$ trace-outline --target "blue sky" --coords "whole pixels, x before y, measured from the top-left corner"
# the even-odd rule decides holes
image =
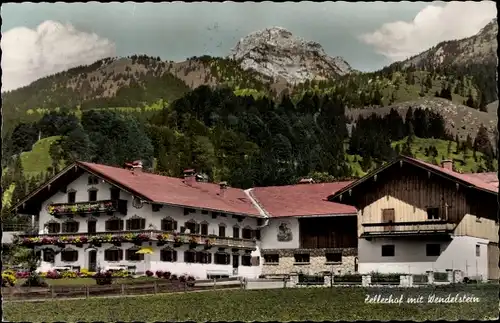
[[[254,31],[273,26],[280,26],[288,29],[295,35],[320,43],[330,56],[343,56],[355,69],[366,71],[378,69],[397,59],[426,49],[443,40],[472,35],[497,14],[494,4],[469,4],[434,2],[385,2],[349,3],[345,2],[253,3],[130,3],[62,3],[26,3],[2,5],[2,48],[6,60],[2,57],[3,82],[14,88],[49,73],[53,73],[80,63],[89,63],[109,54],[124,56],[142,53],[170,60],[180,61],[192,56],[210,55],[215,56],[226,56],[239,39]],[[27,66],[21,71],[21,65]]]

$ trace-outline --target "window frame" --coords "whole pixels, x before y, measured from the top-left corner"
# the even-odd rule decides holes
[[[68,191],[67,196],[67,202],[68,204],[72,204],[76,203],[76,191],[72,190],[70,191]]]
[[[104,252],[104,260],[108,262],[117,262],[123,260],[123,249],[115,247],[110,247],[112,248],[105,249]],[[113,254],[116,253],[116,257],[112,256],[113,257],[108,257],[111,255],[115,255]],[[116,258],[116,260],[112,259],[109,258]]]
[[[70,249],[64,249],[60,251],[61,257],[61,261],[64,262],[77,262],[79,257],[79,253],[78,250]],[[65,255],[66,255],[69,254],[76,255],[76,259],[73,259],[73,258],[69,260],[67,259],[65,259]]]
[[[93,188],[92,188],[88,190],[88,201],[91,202],[96,202],[98,199],[98,193],[97,195],[98,190]]]
[[[298,253],[294,254],[294,263],[297,264],[309,264],[310,262],[310,254],[308,253]]]
[[[264,254],[263,256],[264,260],[264,264],[279,264],[280,258],[279,254]],[[269,261],[275,259],[277,261]]]
[[[326,263],[342,263],[343,258],[341,252],[327,252],[326,251],[325,256]],[[337,259],[339,260],[336,260]]]
[[[231,264],[230,255],[229,253],[221,251],[218,251],[214,253],[214,262],[212,263],[219,265],[229,265]],[[225,259],[224,261],[221,259]]]
[[[61,233],[78,233],[80,228],[80,222],[75,220],[68,220],[64,222],[63,223],[61,227]],[[67,229],[69,228],[72,228],[72,230]]]
[[[430,221],[434,221],[441,220],[440,208],[438,207],[427,207],[426,210],[427,216],[427,220]]]
[[[171,248],[164,248],[160,250],[160,261],[163,262],[177,262],[177,251]],[[165,257],[168,253],[169,257]],[[168,260],[169,259],[171,260]]]
[[[140,248],[137,247],[137,246],[133,246],[125,250],[125,260],[135,262],[144,261],[144,254],[138,254],[137,252]]]

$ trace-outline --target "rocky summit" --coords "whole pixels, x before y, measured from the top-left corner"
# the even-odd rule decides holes
[[[315,42],[305,40],[295,36],[289,31],[281,27],[274,27],[252,33],[241,39],[231,51],[230,58],[241,61],[241,67],[246,70],[253,70],[272,78],[278,79],[282,78],[291,84],[301,83],[307,80],[320,79],[325,79],[344,75],[353,71],[350,66],[342,57],[331,57],[325,53],[321,45]]]

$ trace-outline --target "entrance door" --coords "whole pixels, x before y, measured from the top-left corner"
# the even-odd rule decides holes
[[[95,272],[97,268],[97,251],[95,250],[90,250],[92,251],[89,251],[88,255],[89,269],[87,269],[91,272]]]
[[[233,254],[232,264],[233,270],[233,275],[237,275],[238,274],[239,260],[239,255],[237,254]]]
[[[488,264],[488,279],[494,280],[498,280],[500,275],[499,262],[499,253],[498,244],[494,243],[489,243],[488,246],[487,250]]]

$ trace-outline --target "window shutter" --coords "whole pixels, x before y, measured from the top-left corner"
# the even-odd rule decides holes
[[[261,234],[260,230],[255,230],[255,238],[258,240],[262,239],[261,238]]]
[[[109,226],[110,222],[108,221],[106,221],[105,224],[105,230],[108,231],[109,230]]]
[[[167,220],[163,219],[161,221],[161,230],[165,231],[167,230],[167,226],[166,221]]]
[[[129,219],[130,220],[126,220],[126,226],[127,230],[130,230],[131,226],[131,220]]]
[[[207,255],[207,263],[210,264],[212,263],[212,253],[208,252]]]
[[[66,232],[67,228],[67,223],[63,223],[62,226],[62,231],[63,233]]]
[[[76,232],[79,232],[80,222],[76,222],[75,227],[76,225]]]
[[[177,251],[174,250],[170,252],[172,252],[172,257],[174,262],[178,261],[177,260]]]
[[[256,237],[256,230],[250,230],[250,235],[252,239],[255,239]]]
[[[55,228],[57,233],[59,233],[61,231],[61,227],[60,223],[56,223],[55,227],[57,228]]]
[[[173,225],[174,230],[177,230],[177,221],[175,221],[174,220]]]
[[[120,230],[123,230],[124,226],[124,221],[122,220],[119,221],[119,226]]]
[[[195,233],[198,234],[200,233],[200,225],[199,224],[195,224]]]
[[[123,260],[123,251],[124,250],[120,249],[118,251],[118,258],[119,260]]]
[[[260,264],[260,257],[256,256],[257,257],[252,257],[251,260],[251,265],[254,266],[259,266]]]
[[[146,224],[146,220],[144,219],[139,220],[141,221],[141,229],[145,229]]]

